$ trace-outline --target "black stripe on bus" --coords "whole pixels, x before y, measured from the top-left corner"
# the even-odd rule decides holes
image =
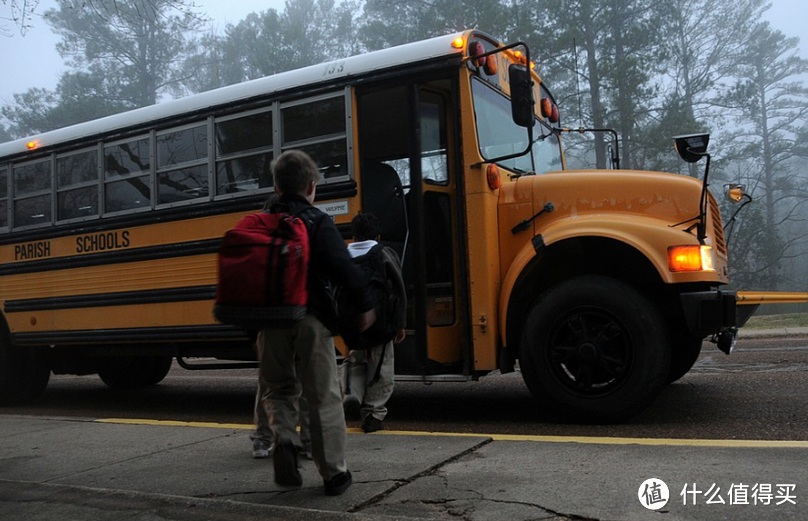
[[[12,343],[16,345],[43,345],[112,343],[154,342],[215,341],[232,341],[245,339],[245,333],[241,330],[232,326],[220,325],[206,325],[204,326],[181,326],[150,328],[136,328],[97,330],[60,331],[29,333],[17,333],[12,335]]]
[[[96,266],[134,262],[208,254],[217,252],[222,239],[211,239],[131,249],[114,250],[92,254],[59,257],[34,261],[11,263],[0,266],[0,276],[90,267]]]
[[[5,301],[5,312],[10,313],[83,308],[132,305],[205,300],[214,300],[216,293],[216,285],[211,285],[203,286],[165,289],[96,294],[16,300]]]

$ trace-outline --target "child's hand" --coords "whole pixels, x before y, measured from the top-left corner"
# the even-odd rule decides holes
[[[404,341],[404,340],[406,336],[405,328],[404,330],[403,328],[398,330],[395,337],[394,338],[394,343],[398,344]]]

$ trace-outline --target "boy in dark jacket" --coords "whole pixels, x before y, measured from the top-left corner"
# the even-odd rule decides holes
[[[273,463],[276,481],[279,485],[300,487],[303,480],[298,469],[298,399],[301,393],[308,401],[313,459],[324,482],[326,495],[341,495],[353,482],[345,461],[346,427],[337,372],[333,334],[336,329],[336,312],[331,291],[332,282],[351,288],[355,293],[356,304],[363,312],[360,316],[361,327],[368,328],[376,318],[365,292],[361,272],[351,259],[339,232],[329,216],[313,206],[319,172],[313,160],[302,151],[290,150],[280,155],[272,164],[275,191],[280,195],[269,211],[285,211],[298,215],[306,224],[309,235],[310,253],[307,289],[306,317],[283,327],[273,326],[262,329],[258,335],[259,377],[265,390],[263,401],[276,444]]]
[[[398,254],[390,247],[382,247],[381,252],[382,279],[395,297],[395,335],[389,342],[374,346],[369,349],[355,349],[350,351],[343,365],[344,385],[344,394],[343,403],[346,419],[354,421],[362,419],[362,429],[367,433],[383,430],[383,421],[387,414],[386,404],[394,389],[394,352],[393,343],[401,343],[405,337],[406,313],[406,293],[401,271],[401,264]],[[352,230],[355,242],[348,245],[348,250],[353,259],[367,254],[379,244],[381,227],[379,219],[375,215],[367,213],[360,213],[352,220]]]

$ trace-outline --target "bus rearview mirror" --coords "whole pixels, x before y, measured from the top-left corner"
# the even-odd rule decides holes
[[[516,64],[511,64],[508,69],[510,81],[511,97],[512,117],[515,124],[523,127],[532,128],[534,121],[534,116],[533,83],[529,69],[525,66]]]

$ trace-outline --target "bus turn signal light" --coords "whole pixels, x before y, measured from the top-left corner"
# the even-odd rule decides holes
[[[714,271],[715,267],[713,250],[710,246],[698,245],[687,245],[685,246],[673,246],[668,248],[668,259],[670,272]]]
[[[552,123],[558,123],[560,119],[559,110],[557,105],[553,103],[551,99],[546,97],[542,97],[540,101],[541,112],[543,117],[550,121]]]
[[[501,177],[499,169],[496,164],[488,164],[486,171],[488,186],[492,191],[500,188],[501,184]]]

